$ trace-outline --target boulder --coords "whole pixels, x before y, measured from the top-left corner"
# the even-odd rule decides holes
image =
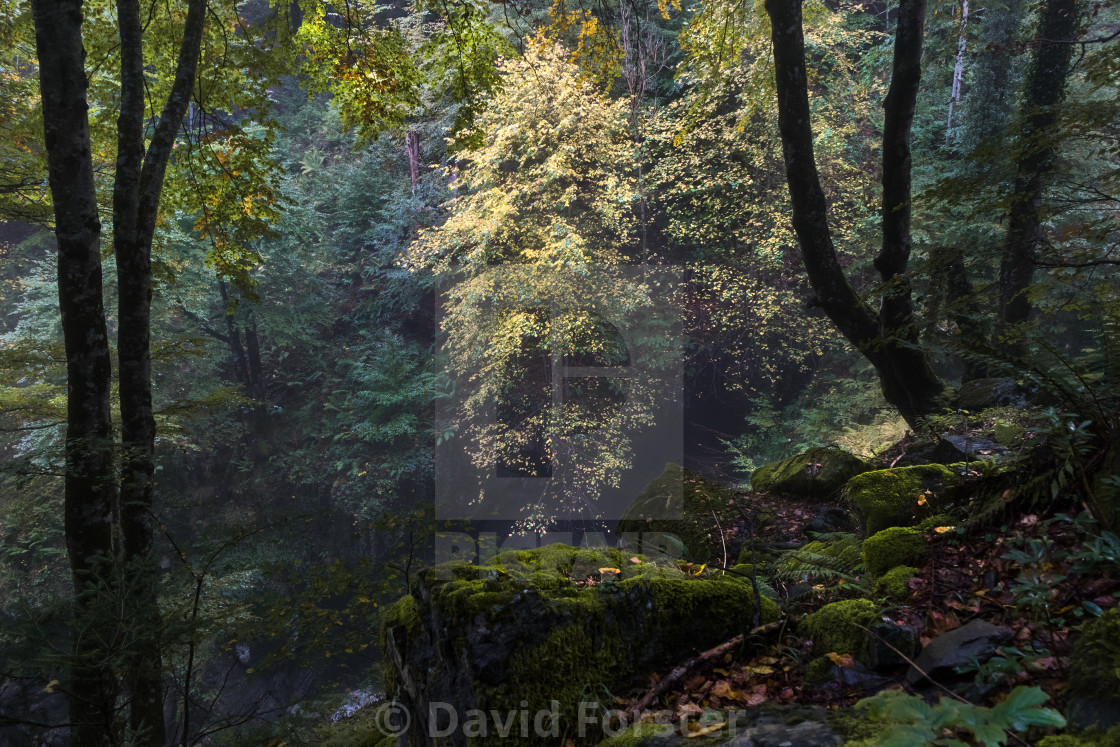
[[[869,627],[879,621],[878,611],[875,603],[865,599],[854,599],[833,602],[806,616],[799,626],[799,634],[812,640],[814,653],[821,656],[830,653],[850,655],[859,660],[866,660],[868,653],[868,634],[860,626]]]
[[[1010,640],[1014,634],[1009,628],[992,624],[983,620],[973,620],[965,625],[934,638],[921,652],[915,661],[917,668],[911,666],[906,675],[907,682],[914,686],[925,679],[919,669],[937,680],[951,679],[955,677],[954,668],[968,664],[975,660],[982,663],[994,655],[1000,645]]]
[[[1070,675],[1067,715],[1072,726],[1083,729],[1091,728],[1106,729],[1120,724],[1120,609],[1113,608],[1085,627],[1073,650],[1069,669]]]
[[[973,412],[995,407],[1010,406],[1024,407],[1028,402],[1030,390],[1018,384],[1013,378],[982,378],[963,383],[958,390],[956,404],[961,409]]]
[[[874,577],[882,576],[898,566],[909,565],[916,565],[924,559],[928,551],[927,543],[924,535],[920,530],[906,527],[890,527],[874,534],[863,542],[862,547],[863,565]]]
[[[852,517],[848,511],[838,506],[824,506],[805,527],[806,532],[813,534],[828,534],[840,532],[851,532],[853,528]]]
[[[899,467],[863,473],[852,478],[847,485],[847,499],[862,521],[867,535],[872,535],[889,527],[914,525],[934,513],[939,513],[945,506],[944,496],[947,490],[957,484],[958,476],[954,470],[939,463],[906,467]]]
[[[659,477],[648,484],[626,509],[616,527],[616,533],[646,536],[657,535],[673,544],[678,541],[684,558],[696,561],[706,561],[721,547],[713,513],[722,521],[738,519],[738,513],[731,507],[737,495],[735,491],[684,469],[679,464],[669,463]]]
[[[903,600],[909,597],[911,592],[909,583],[918,573],[918,568],[905,565],[898,565],[880,576],[875,582],[874,591],[876,595],[890,598],[897,601]]]
[[[752,490],[791,498],[825,500],[837,492],[849,479],[870,469],[864,462],[848,452],[833,448],[814,448],[804,453],[779,462],[764,465],[753,472],[751,478]]]
[[[613,549],[592,550],[552,544],[540,549],[503,552],[486,565],[476,566],[460,562],[439,565],[417,573],[406,596],[383,613],[381,634],[386,692],[413,715],[407,743],[423,745],[432,703],[453,703],[458,712],[526,709],[532,713],[554,710],[565,725],[575,725],[579,703],[588,691],[620,692],[651,674],[741,633],[754,617],[754,595],[750,585],[730,578],[711,578],[683,575],[673,564],[632,563],[630,554]],[[618,568],[596,585],[579,585],[572,577],[588,567]],[[776,603],[763,597],[760,618],[764,623],[778,619]],[[448,745],[465,745],[468,738],[459,731],[449,737]]]
[[[870,628],[872,634],[869,639],[868,664],[874,670],[883,672],[897,669],[907,664],[906,657],[912,660],[917,652],[919,631],[916,627],[893,621],[884,621]]]

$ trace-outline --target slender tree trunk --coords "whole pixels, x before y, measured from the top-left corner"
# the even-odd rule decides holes
[[[153,510],[155,421],[153,417],[150,346],[151,296],[151,251],[167,162],[190,101],[200,55],[206,0],[190,0],[172,88],[148,146],[144,149],[144,92],[142,32],[138,0],[118,0],[122,63],[118,158],[114,195],[114,243],[118,272],[118,346],[120,405],[122,425],[121,524],[125,563],[129,573],[127,591],[135,638],[125,677],[131,696],[130,723],[134,733],[154,745],[166,741],[163,707],[162,658],[157,580],[152,554],[155,527]]]
[[[115,640],[116,621],[97,606],[99,579],[105,579],[112,562],[112,522],[116,493],[110,400],[111,364],[103,306],[100,232],[88,125],[81,0],[35,0],[33,4],[50,187],[53,199],[58,250],[58,293],[67,363],[67,421],[65,447],[64,515],[66,540],[76,597],[76,616],[85,634],[76,634],[68,689],[72,740],[77,747],[101,744],[113,731],[113,707],[116,691],[108,660],[107,642]]]
[[[1021,118],[1021,135],[1014,190],[1011,196],[1008,227],[1000,265],[1000,310],[996,341],[1014,354],[1022,354],[1025,348],[1021,327],[1029,320],[1032,306],[1028,293],[1034,277],[1036,252],[1043,240],[1042,227],[1043,219],[1042,198],[1046,182],[1052,170],[1058,143],[1054,127],[1059,118],[1058,108],[1064,98],[1069,72],[1072,49],[1079,22],[1077,0],[1048,0],[1042,12],[1038,39],[1033,48]]]
[[[882,225],[883,245],[874,263],[884,282],[885,289],[879,313],[856,293],[845,275],[834,246],[827,218],[827,206],[814,159],[800,0],[767,0],[766,8],[771,20],[780,131],[793,212],[793,224],[817,302],[845,337],[857,347],[877,369],[885,398],[915,427],[922,417],[938,410],[943,401],[943,385],[933,371],[924,351],[918,346],[917,327],[913,320],[910,282],[905,274],[910,252],[910,131],[920,74],[920,65],[925,6],[924,0],[902,0],[895,44],[892,82],[885,104]]]
[[[950,99],[947,118],[946,133],[946,142],[952,138],[952,128],[954,111],[961,98],[961,90],[963,79],[965,54],[967,46],[967,27],[969,12],[969,0],[961,0],[961,17],[957,51],[952,80]]]

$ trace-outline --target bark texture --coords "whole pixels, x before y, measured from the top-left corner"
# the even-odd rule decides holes
[[[1049,176],[1053,169],[1057,145],[1055,127],[1059,118],[1059,107],[1065,96],[1074,39],[1078,29],[1078,0],[1048,0],[1042,11],[1038,32],[1040,37],[1033,47],[1026,83],[1026,92],[1021,115],[1021,140],[1016,167],[1015,187],[1011,197],[1007,232],[1000,265],[1000,307],[997,340],[1013,354],[1023,354],[1022,325],[1029,320],[1032,305],[1028,293],[1033,281],[1037,249],[1043,244],[1043,193]]]
[[[113,706],[116,690],[105,642],[115,641],[115,621],[102,614],[101,594],[113,554],[112,529],[116,493],[110,402],[111,362],[102,298],[102,271],[100,259],[100,225],[96,201],[86,99],[87,83],[81,27],[81,0],[34,0],[33,4],[50,187],[54,205],[60,313],[67,361],[67,408],[64,501],[66,542],[76,595],[76,618],[84,629],[74,635],[72,663],[68,686],[73,743],[79,747],[100,744],[113,730]]]

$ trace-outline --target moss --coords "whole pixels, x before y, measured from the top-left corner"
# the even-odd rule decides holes
[[[910,566],[900,565],[884,573],[875,583],[874,591],[876,595],[889,597],[893,599],[900,600],[909,597],[910,593],[909,581],[917,575],[918,569]]]
[[[868,627],[878,619],[878,612],[875,604],[869,600],[861,599],[833,602],[808,615],[802,622],[799,630],[813,640],[813,652],[822,655],[827,653],[848,654],[862,660],[867,657],[867,633],[858,626]]]
[[[730,507],[736,495],[734,491],[683,469],[680,465],[669,463],[660,476],[646,486],[625,511],[616,528],[618,534],[639,533],[643,536],[654,535],[668,535],[667,551],[672,552],[672,537],[677,538],[683,546],[683,557],[698,562],[705,561],[712,557],[719,544],[713,513],[722,521],[735,519],[737,515]]]
[[[866,471],[868,467],[858,458],[840,449],[826,448],[816,448],[785,460],[760,467],[751,474],[751,486],[753,490],[789,497],[824,499],[837,491],[852,477]]]
[[[949,526],[956,526],[960,523],[959,519],[951,514],[944,513],[940,513],[923,520],[916,527],[923,532],[928,532],[936,527]]]
[[[956,472],[943,465],[931,464],[874,471],[858,475],[850,480],[847,487],[848,500],[863,520],[867,534],[871,535],[890,527],[915,525],[940,507],[940,496],[957,482]]]
[[[1068,714],[1072,723],[1085,728],[1101,721],[1107,726],[1113,726],[1107,721],[1120,713],[1120,609],[1115,608],[1108,611],[1085,627],[1072,652],[1070,667],[1069,700],[1070,705]]]
[[[1044,737],[1036,743],[1038,747],[1120,747],[1120,727],[1114,727],[1106,732],[1094,731],[1087,732],[1069,733]]]
[[[411,696],[456,703],[461,709],[519,709],[525,700],[529,711],[548,710],[555,699],[565,723],[574,723],[579,701],[587,695],[626,688],[653,671],[731,637],[749,626],[754,613],[754,597],[749,585],[731,577],[687,576],[674,566],[648,562],[630,563],[630,557],[610,548],[591,550],[562,546],[502,553],[487,566],[438,566],[418,573],[411,594],[384,612],[382,639],[392,650],[386,650],[387,692],[396,692],[403,680],[415,683]],[[571,580],[582,568],[620,567],[622,578],[609,584],[579,585]],[[761,622],[775,621],[780,613],[775,601],[762,599]],[[393,671],[402,660],[407,673]],[[440,674],[446,666],[455,670],[453,674]]]
[[[805,683],[815,686],[826,684],[834,679],[833,670],[834,664],[830,659],[825,656],[820,656],[810,661],[806,669],[805,676]]]
[[[895,567],[903,565],[919,564],[925,557],[929,549],[924,535],[919,529],[899,527],[893,527],[883,530],[865,540],[862,545],[864,565],[873,576],[882,576]]]
[[[600,742],[596,747],[635,747],[644,739],[657,736],[666,731],[667,727],[659,724],[652,723],[648,724],[634,724],[623,733]]]

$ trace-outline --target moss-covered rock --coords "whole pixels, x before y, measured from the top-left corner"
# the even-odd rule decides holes
[[[737,494],[733,490],[683,469],[679,464],[669,463],[659,477],[649,483],[627,508],[617,525],[616,532],[623,535],[661,535],[678,538],[683,547],[683,557],[695,561],[705,561],[712,557],[720,543],[713,513],[722,521],[732,520],[738,516],[732,507]]]
[[[813,653],[821,655],[829,653],[846,654],[865,661],[868,653],[868,634],[859,626],[870,627],[879,619],[876,605],[868,599],[856,599],[833,602],[808,615],[802,622],[798,631],[813,640]]]
[[[562,722],[573,725],[578,703],[587,692],[618,692],[656,671],[738,634],[752,623],[755,599],[750,584],[733,579],[686,576],[672,565],[633,563],[616,549],[589,550],[555,545],[540,549],[505,552],[483,567],[451,563],[424,570],[415,576],[409,596],[386,611],[381,637],[386,665],[386,690],[412,712],[417,738],[410,743],[421,744],[430,702],[449,702],[462,712],[473,709],[507,711],[511,709],[550,710],[555,700]],[[591,567],[619,568],[602,583],[582,586],[572,579]],[[766,598],[762,599],[761,621],[777,620],[778,605]],[[470,744],[465,735],[456,735],[450,744]]]
[[[944,508],[942,499],[946,491],[958,483],[957,473],[952,469],[938,463],[873,471],[858,475],[849,481],[847,487],[848,500],[862,520],[867,536],[889,527],[914,525]]]
[[[875,583],[874,590],[876,595],[889,597],[898,600],[904,599],[910,595],[909,581],[918,574],[918,569],[911,566],[901,565],[891,569],[882,575]]]
[[[1079,728],[1093,727],[1106,729],[1120,724],[1120,609],[1112,609],[1085,627],[1075,646],[1071,657],[1067,715],[1072,725]]]
[[[851,478],[870,469],[865,463],[848,452],[833,448],[814,448],[804,453],[779,462],[768,464],[758,468],[751,474],[751,488],[756,491],[788,497],[824,500],[838,491]]]
[[[863,542],[862,549],[865,568],[874,576],[882,576],[897,566],[919,564],[925,557],[928,551],[927,541],[923,533],[916,528],[892,527],[880,531]]]

